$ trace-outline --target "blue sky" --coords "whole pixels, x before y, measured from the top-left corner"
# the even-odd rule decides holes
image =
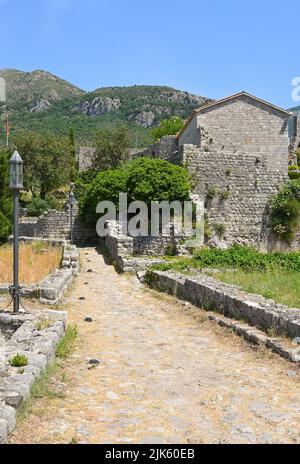
[[[299,38],[300,0],[277,1],[261,0],[244,1],[240,0],[150,0],[0,0],[0,29],[2,37],[0,45],[0,68],[14,68],[30,71],[36,69],[48,70],[87,90],[105,86],[144,84],[167,85],[208,97],[219,98],[244,90],[284,107],[296,106],[291,97],[292,89],[292,79],[300,75],[300,63],[296,48]]]

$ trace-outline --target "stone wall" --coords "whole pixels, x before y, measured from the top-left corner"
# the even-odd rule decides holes
[[[82,172],[88,170],[92,168],[95,157],[95,153],[96,149],[93,147],[80,147],[77,153],[77,160],[79,172]]]
[[[49,210],[38,218],[29,218],[23,217],[20,221],[20,236],[25,237],[36,237],[50,239],[61,239],[70,240],[70,212],[68,208],[64,211]],[[96,231],[94,228],[86,227],[80,220],[77,207],[74,209],[73,230],[74,242],[88,242],[96,239]]]
[[[193,182],[194,192],[204,201],[213,241],[217,242],[220,226],[225,227],[225,233],[220,237],[224,246],[230,245],[234,242],[256,246],[260,244],[267,232],[269,205],[271,200],[277,193],[279,189],[287,179],[287,175],[279,170],[271,172],[264,158],[251,154],[241,154],[237,157],[235,153],[222,153],[210,151],[190,145],[184,145],[180,150],[183,161],[187,166]]]
[[[158,158],[168,161],[174,164],[179,164],[180,162],[178,155],[178,141],[176,136],[165,136],[157,143],[149,146],[148,148],[137,153],[133,154],[133,158],[141,157]]]

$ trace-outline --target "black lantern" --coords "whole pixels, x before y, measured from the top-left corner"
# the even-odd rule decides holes
[[[75,195],[73,191],[71,191],[69,195],[69,203],[70,207],[74,207],[76,203],[76,199]]]
[[[10,166],[10,189],[19,191],[19,190],[23,189],[23,162],[21,157],[18,152],[19,151],[15,151],[12,156],[9,162]]]
[[[12,296],[13,300],[14,314],[18,314],[20,307],[20,297],[19,274],[19,198],[20,190],[23,189],[23,162],[21,157],[17,151],[15,151],[12,156],[9,162],[10,166],[10,188],[13,192],[14,216],[13,246],[13,284],[10,288],[10,292]]]

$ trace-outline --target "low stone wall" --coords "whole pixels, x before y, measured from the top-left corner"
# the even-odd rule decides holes
[[[138,269],[138,262],[144,263],[142,268],[145,268],[146,260],[140,259],[145,256],[150,257],[162,257],[169,254],[183,255],[188,253],[184,245],[182,245],[183,236],[179,237],[166,237],[162,236],[156,237],[152,236],[144,237],[133,237],[122,235],[120,224],[116,221],[108,221],[107,224],[108,230],[108,234],[105,240],[105,245],[109,252],[110,257],[117,265],[118,269],[124,269],[130,267],[134,270]],[[149,261],[151,267],[153,261]]]
[[[150,267],[156,265],[165,263],[165,260],[161,259],[137,257],[126,257],[118,256],[114,263],[117,271],[121,273],[130,272],[136,273],[140,271],[146,271]]]
[[[180,274],[174,273],[154,271],[148,271],[145,280],[152,288],[168,293],[205,309],[218,312],[231,318],[246,321],[256,327],[265,331],[273,330],[280,335],[284,334],[293,339],[300,336],[300,310],[288,308],[287,306],[276,304],[273,300],[268,300],[261,296],[257,295],[248,294],[236,286],[223,283],[204,275],[194,276],[185,276]]]
[[[56,347],[65,332],[67,316],[65,312],[47,311],[42,311],[34,314],[26,315],[12,315],[5,313],[0,313],[0,325],[14,330],[16,326],[18,327],[9,340],[0,349],[0,443],[4,443],[15,427],[16,423],[16,416],[17,412],[25,401],[29,398],[31,386],[48,364],[54,359]],[[9,361],[17,355],[25,355],[29,363],[21,369],[17,367],[11,367]],[[47,320],[46,328],[39,331],[39,324],[43,324]]]
[[[62,300],[65,293],[68,289],[72,282],[74,273],[72,269],[62,269],[56,271],[53,275],[49,276],[40,284],[39,289],[40,302],[43,304],[52,305],[58,304]]]

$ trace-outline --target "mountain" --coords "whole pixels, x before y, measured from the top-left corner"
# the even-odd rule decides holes
[[[294,113],[300,113],[300,106],[292,108],[288,111],[290,111]]]
[[[87,92],[60,78],[46,71],[38,70],[29,73],[12,69],[2,69],[0,74],[7,82],[7,106],[10,116],[12,134],[23,129],[41,131],[39,132],[53,131],[59,134],[69,134],[70,128],[74,129],[77,140],[81,143],[92,143],[98,129],[102,127],[110,127],[120,124],[125,124],[129,129],[132,135],[133,144],[144,146],[151,142],[150,129],[158,124],[161,120],[176,114],[186,120],[193,109],[207,103],[210,99],[164,86],[147,86],[115,87],[99,88],[92,92]],[[2,110],[2,114],[5,109],[2,104]]]
[[[16,70],[8,69],[4,69],[0,71],[0,76],[6,80],[7,94],[7,102],[9,109],[15,112],[41,112],[49,108],[55,103],[62,100],[74,97],[81,97],[85,92],[66,81],[48,72],[39,70],[28,73]]]

